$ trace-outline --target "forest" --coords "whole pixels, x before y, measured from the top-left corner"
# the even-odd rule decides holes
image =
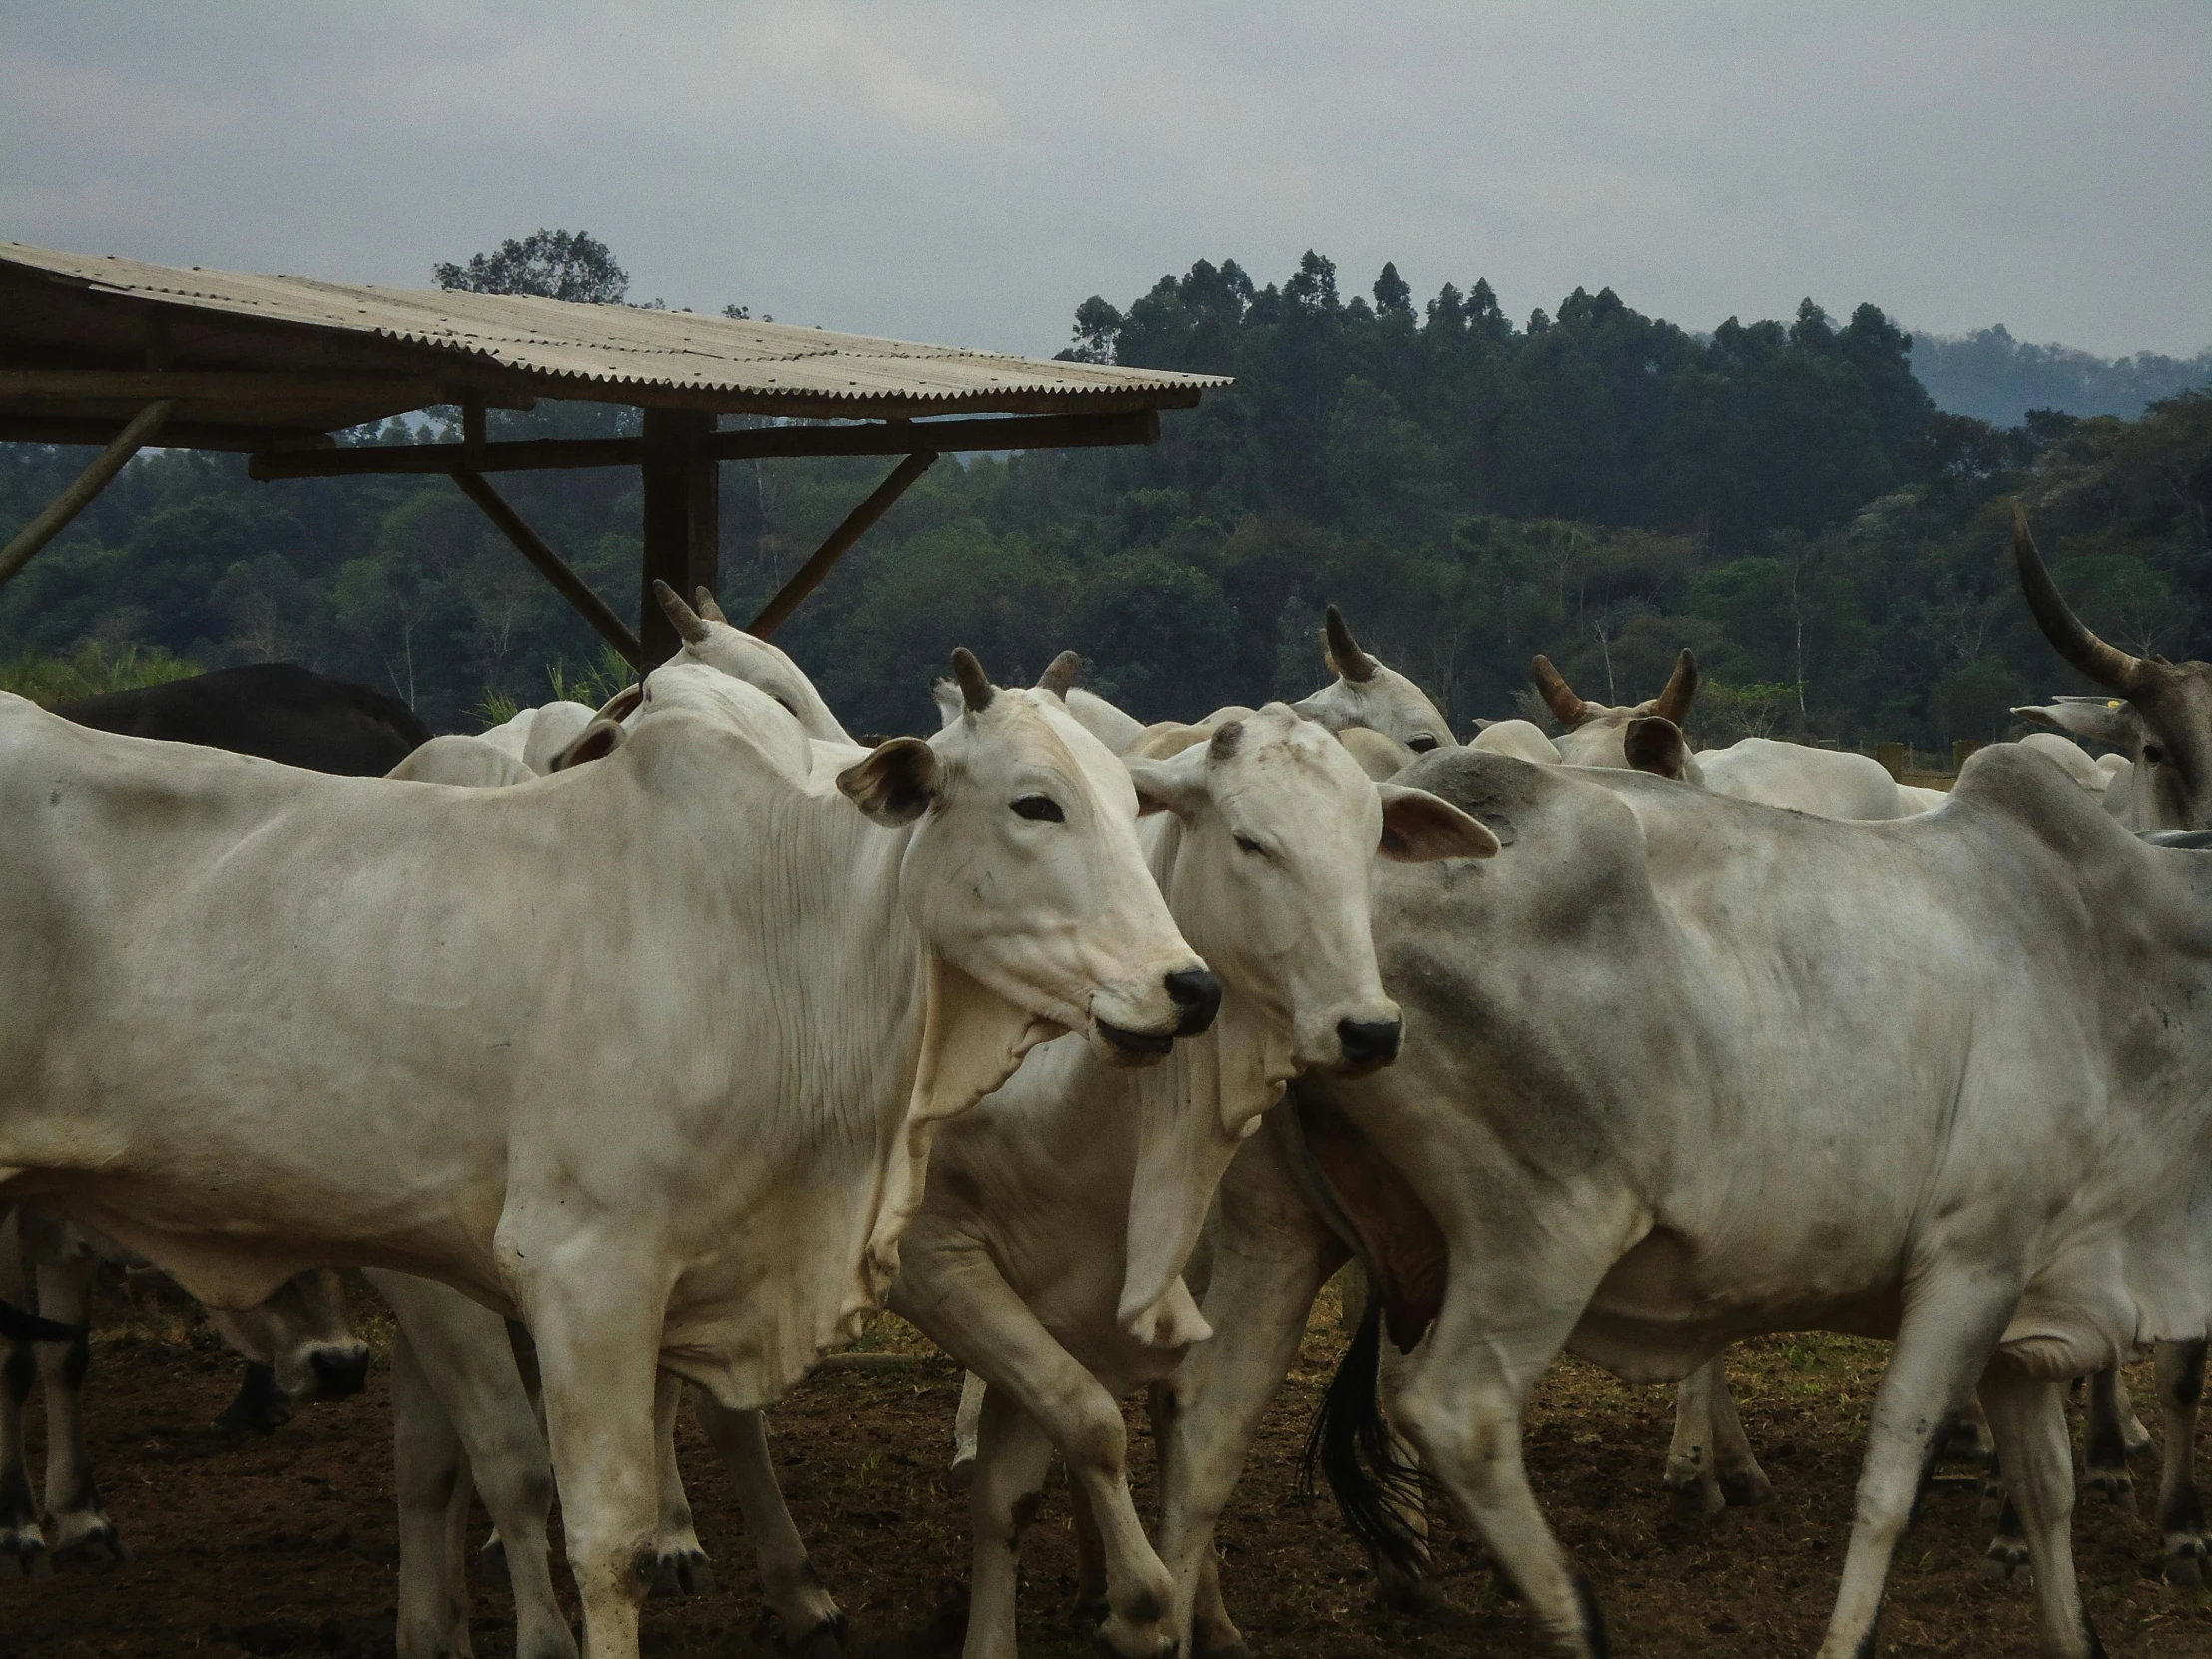
[[[1204,259],[1121,307],[1094,295],[1075,308],[1068,357],[1234,375],[1198,409],[1168,416],[1156,447],[947,459],[927,473],[778,636],[856,732],[927,730],[927,681],[963,643],[1002,681],[1033,675],[1063,646],[1084,654],[1087,683],[1148,720],[1311,691],[1322,678],[1317,633],[1323,604],[1341,605],[1366,647],[1426,685],[1464,736],[1475,719],[1528,713],[1527,665],[1546,652],[1585,696],[1617,703],[1651,695],[1678,649],[1693,647],[1709,678],[1695,724],[1702,742],[1755,733],[1935,746],[2004,734],[2010,705],[2080,687],[2035,633],[2008,565],[2009,502],[2023,501],[2060,585],[2094,629],[2133,652],[2212,658],[2212,393],[2182,390],[2132,418],[2031,409],[2013,426],[1939,410],[1914,369],[1914,341],[1873,303],[1693,332],[1583,289],[1516,322],[1483,279],[1418,300],[1392,265],[1349,295],[1332,261],[1310,252],[1277,283]],[[441,730],[470,730],[504,707],[613,683],[618,664],[446,479],[248,481],[242,458],[172,451],[146,455],[0,596],[0,685],[44,695],[237,662],[290,660],[396,692]],[[725,462],[720,557],[724,608],[749,615],[888,468],[882,461]],[[517,474],[507,486],[518,509],[621,611],[635,608],[639,498],[634,474]],[[444,284],[621,302],[628,284],[611,253],[581,234],[545,233],[435,273]],[[0,445],[0,532],[23,522],[87,460],[85,450]],[[633,415],[594,405],[493,415],[493,436],[614,433]],[[344,442],[414,441],[425,433],[394,422]]]

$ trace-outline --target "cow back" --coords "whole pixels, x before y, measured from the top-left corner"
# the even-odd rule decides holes
[[[216,748],[331,775],[382,776],[431,736],[428,727],[403,703],[363,686],[331,679],[292,664],[242,665],[152,687],[111,693],[58,706],[54,712],[77,724],[123,735]]]

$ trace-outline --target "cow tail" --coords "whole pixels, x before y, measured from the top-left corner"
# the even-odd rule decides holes
[[[1410,1578],[1418,1578],[1427,1568],[1425,1543],[1405,1518],[1420,1502],[1423,1479],[1418,1468],[1402,1458],[1380,1405],[1378,1382],[1383,1296],[1371,1293],[1364,1316],[1317,1409],[1303,1454],[1297,1490],[1306,1498],[1314,1495],[1316,1465],[1326,1478],[1347,1528],[1374,1558],[1390,1563]]]
[[[72,1342],[82,1333],[80,1327],[50,1320],[24,1311],[0,1299],[0,1341],[14,1342]]]

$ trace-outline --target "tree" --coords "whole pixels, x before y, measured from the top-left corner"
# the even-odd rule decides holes
[[[1377,278],[1372,289],[1379,312],[1412,314],[1411,286],[1401,276],[1393,262],[1387,262]]]
[[[540,229],[525,239],[507,239],[493,255],[475,254],[465,266],[443,261],[434,266],[434,277],[442,289],[492,294],[534,296],[591,304],[621,304],[626,299],[629,277],[605,244],[584,231]]]

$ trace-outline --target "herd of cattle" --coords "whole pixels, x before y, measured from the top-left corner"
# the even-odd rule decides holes
[[[1817,1328],[1895,1340],[1873,1412],[1826,1659],[1870,1654],[1887,1569],[1936,1457],[1979,1445],[2006,1499],[1987,1572],[2030,1565],[2047,1652],[2098,1653],[2073,1572],[2067,1381],[2092,1375],[2087,1478],[2117,1492],[2146,1436],[2113,1368],[2155,1349],[2167,1574],[2199,1583],[2208,1549],[2191,1454],[2212,1307],[2212,665],[2134,658],[2100,641],[2065,607],[2020,521],[2013,542],[2026,598],[2055,649],[2109,692],[2018,713],[2124,751],[2103,764],[2055,733],[1981,750],[1947,796],[1902,787],[1866,757],[1758,740],[1692,753],[1693,660],[1640,706],[1588,704],[1540,657],[1534,677],[1564,734],[1503,720],[1461,746],[1429,699],[1328,616],[1329,686],[1305,700],[1146,727],[1074,685],[1072,654],[1015,690],[957,651],[933,738],[857,744],[787,655],[660,589],[683,650],[604,709],[552,703],[477,737],[432,737],[398,704],[289,669],[241,669],[51,712],[0,695],[0,1565],[42,1568],[50,1551],[120,1549],[85,1452],[86,1299],[98,1259],[144,1258],[205,1302],[249,1366],[241,1419],[360,1387],[368,1353],[344,1326],[333,1269],[360,1268],[392,1308],[403,1659],[468,1652],[465,1528],[473,1494],[494,1518],[527,1659],[574,1659],[547,1562],[555,1490],[592,1659],[633,1659],[643,1597],[708,1582],[672,1447],[685,1393],[733,1479],[771,1608],[793,1645],[832,1649],[844,1626],[779,1496],[762,1412],[886,1302],[970,1369],[958,1431],[974,1529],[968,1655],[1013,1654],[1019,1543],[1054,1453],[1065,1459],[1101,1645],[1120,1656],[1241,1652],[1211,1538],[1323,1282],[1357,1255],[1372,1291],[1310,1449],[1387,1584],[1417,1582],[1426,1562],[1416,1458],[1565,1654],[1607,1652],[1600,1606],[1547,1527],[1520,1458],[1529,1390],[1563,1349],[1681,1391],[1666,1484],[1706,1510],[1767,1495],[1720,1366],[1738,1337]],[[1119,1398],[1149,1388],[1162,1511],[1149,1529],[1130,1499]],[[40,1375],[49,1406],[44,1521],[27,1477],[21,1411]]]

